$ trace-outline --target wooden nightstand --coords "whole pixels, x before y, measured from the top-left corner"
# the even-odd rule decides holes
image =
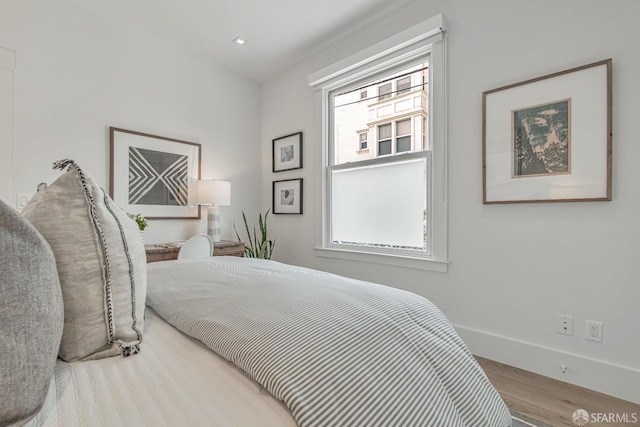
[[[148,263],[178,259],[177,258],[180,247],[166,247],[162,245],[145,245],[145,249]],[[214,251],[213,256],[229,256],[244,257],[244,250],[245,247],[244,242],[230,241],[222,241],[214,244]]]
[[[225,240],[214,244],[214,251],[213,256],[227,256],[244,257],[245,253],[245,246],[244,242],[230,241]]]
[[[178,254],[180,247],[165,247],[161,245],[145,245],[146,256],[147,258],[147,263],[158,262],[160,261],[173,260],[177,259]]]

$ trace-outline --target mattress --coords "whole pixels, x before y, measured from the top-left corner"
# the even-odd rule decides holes
[[[154,426],[204,425],[209,426],[296,426],[295,422],[286,407],[255,383],[199,342],[185,335],[167,323],[151,309],[147,307],[145,319],[145,334],[144,343],[139,354],[127,358],[115,357],[98,360],[68,363],[58,359],[48,396],[40,413],[27,426]]]

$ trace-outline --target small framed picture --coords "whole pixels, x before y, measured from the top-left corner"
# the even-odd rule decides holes
[[[296,133],[277,138],[272,140],[273,144],[273,172],[279,172],[288,170],[299,169],[303,168],[302,157],[302,143],[303,135],[301,131]]]
[[[295,179],[276,181],[273,182],[273,197],[272,212],[275,214],[302,214],[303,181],[301,177],[300,179]]]

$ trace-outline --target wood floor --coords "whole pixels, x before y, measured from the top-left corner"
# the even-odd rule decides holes
[[[629,414],[628,419],[632,422],[631,414],[636,413],[637,422],[633,423],[608,422],[587,423],[587,426],[640,426],[640,405],[629,402],[580,387],[569,384],[483,358],[476,357],[490,380],[510,409],[524,415],[543,422],[555,427],[566,426],[576,426],[572,418],[574,412],[578,409],[585,409],[589,414],[596,413],[606,413]]]

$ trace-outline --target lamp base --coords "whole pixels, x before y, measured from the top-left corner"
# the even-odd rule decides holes
[[[217,206],[209,206],[207,209],[207,233],[211,238],[214,243],[221,241],[221,235],[220,208]]]

